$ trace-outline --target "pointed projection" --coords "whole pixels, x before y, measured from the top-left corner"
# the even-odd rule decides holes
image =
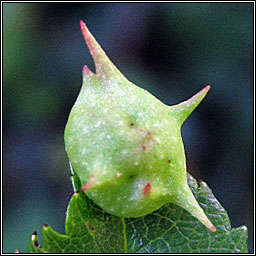
[[[82,184],[81,190],[98,205],[107,212],[116,216],[134,218],[144,216],[158,209],[165,204],[170,203],[176,204],[188,211],[211,231],[215,231],[215,228],[197,202],[187,184],[186,160],[180,128],[182,124],[204,97],[210,88],[209,85],[190,99],[175,106],[167,106],[145,90],[138,87],[127,80],[118,70],[109,59],[81,20],[81,30],[96,67],[96,73],[92,72],[86,65],[83,69],[83,85],[69,116],[65,131],[65,148],[74,171],[79,178]]]
[[[100,46],[87,28],[84,22],[80,20],[80,27],[84,38],[91,55],[94,61],[95,66],[96,70],[96,73],[100,75],[110,75],[114,73],[119,73],[118,69],[114,66]]]
[[[170,107],[171,111],[173,111],[177,117],[181,126],[183,123],[198,105],[203,99],[206,95],[210,88],[209,84],[195,95],[186,101],[183,102],[177,105],[172,106]]]

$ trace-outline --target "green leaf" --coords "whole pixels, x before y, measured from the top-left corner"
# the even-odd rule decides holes
[[[59,234],[46,224],[43,228],[43,236],[44,244],[43,248],[39,247],[35,233],[32,235],[30,243],[30,251],[34,253],[144,253],[247,253],[247,228],[243,226],[237,228],[231,229],[230,221],[226,212],[214,196],[212,192],[205,182],[198,183],[192,176],[188,175],[188,183],[194,195],[205,212],[217,229],[215,233],[211,232],[197,220],[185,210],[174,204],[168,204],[156,211],[144,217],[127,219],[118,217],[105,213],[88,198],[80,189],[81,185],[77,177],[73,175],[72,180],[75,192],[69,203],[67,211],[67,217],[65,227],[66,235]]]

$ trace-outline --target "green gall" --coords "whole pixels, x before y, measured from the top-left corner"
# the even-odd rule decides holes
[[[187,183],[186,161],[183,143],[181,135],[181,126],[184,121],[202,100],[211,86],[207,86],[190,99],[175,106],[167,106],[157,99],[147,91],[136,86],[125,78],[109,59],[81,20],[81,29],[85,40],[95,64],[96,72],[94,73],[85,65],[83,69],[83,85],[69,116],[65,131],[65,148],[74,171],[83,185],[81,189],[87,196],[108,213],[122,217],[132,218],[144,216],[158,209],[166,203],[174,203],[185,209],[212,231],[216,230],[195,199]]]

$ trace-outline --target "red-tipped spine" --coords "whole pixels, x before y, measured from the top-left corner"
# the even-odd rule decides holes
[[[210,231],[212,232],[216,232],[216,227],[215,226],[211,226]]]
[[[84,23],[81,19],[80,24],[81,31],[83,35],[85,41],[92,56],[93,56],[94,52],[91,40],[91,38],[88,33],[89,33],[85,23]]]

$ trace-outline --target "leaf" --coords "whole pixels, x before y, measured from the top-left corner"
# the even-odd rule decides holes
[[[212,192],[205,182],[197,183],[195,179],[190,175],[188,175],[188,183],[192,191],[200,205],[209,217],[217,229],[215,233],[211,232],[185,210],[174,204],[168,204],[153,213],[141,218],[125,219],[110,215],[104,212],[90,200],[86,196],[80,189],[81,185],[77,177],[73,175],[72,180],[75,192],[69,203],[67,211],[67,217],[65,227],[66,235],[59,234],[46,224],[43,228],[43,236],[44,244],[43,248],[39,247],[35,233],[32,235],[30,243],[30,251],[34,253],[144,253],[247,253],[247,228],[243,226],[231,229],[230,221],[226,212],[214,196]]]

